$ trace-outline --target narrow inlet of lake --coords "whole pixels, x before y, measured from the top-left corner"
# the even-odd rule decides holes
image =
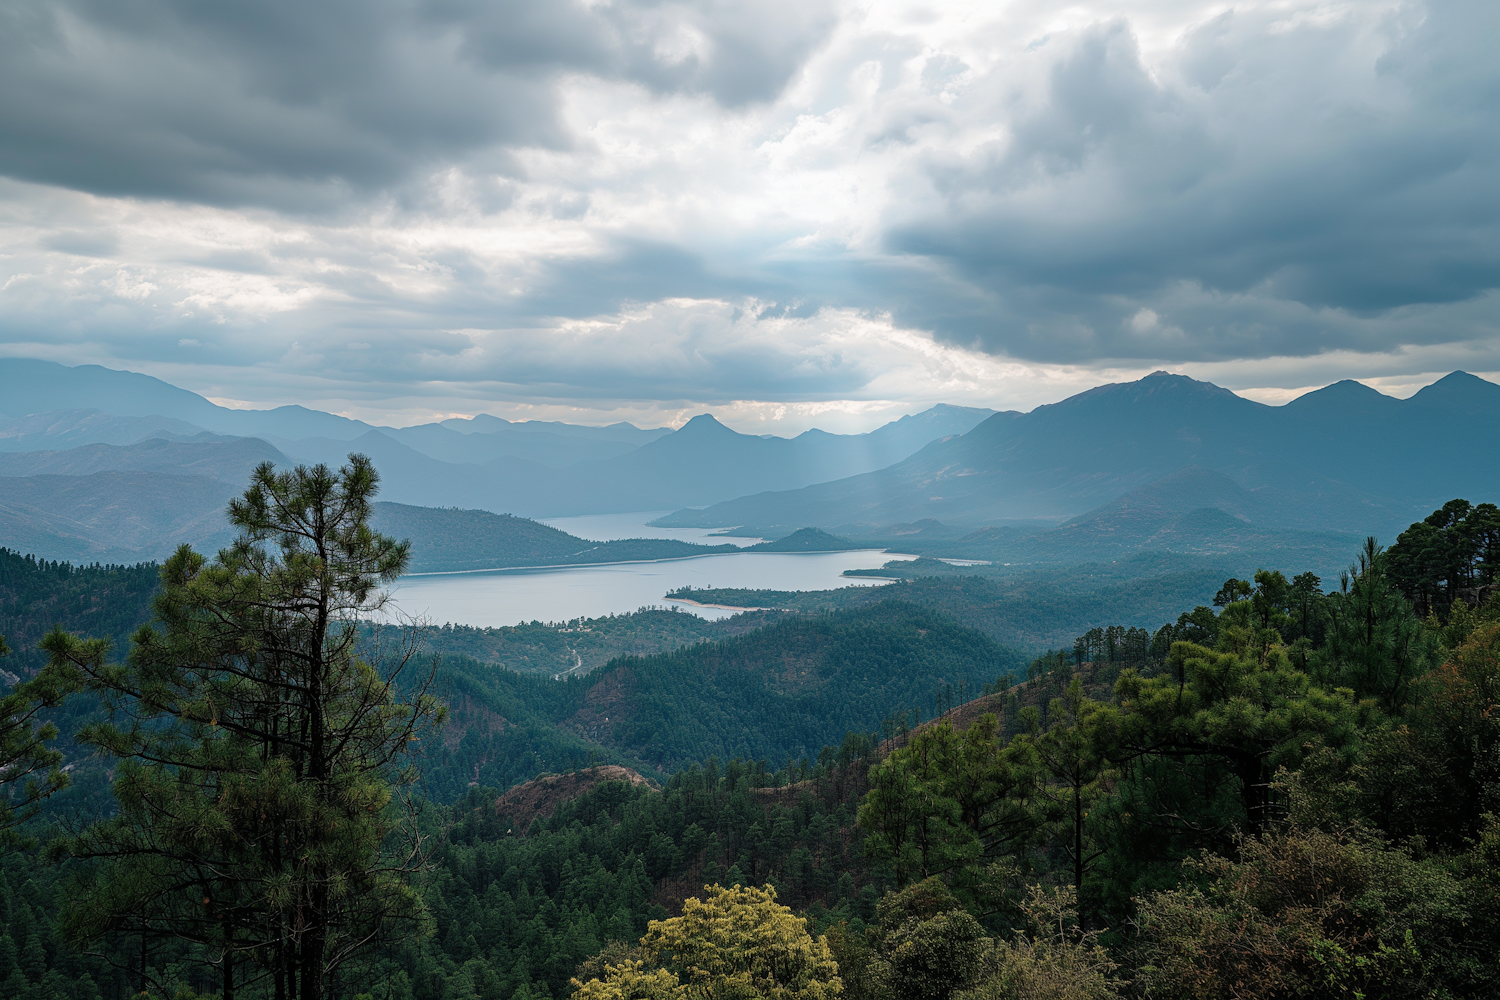
[[[418,616],[439,625],[503,626],[533,621],[557,622],[631,612],[647,606],[670,606],[711,618],[728,616],[734,611],[667,603],[665,593],[685,586],[789,590],[820,590],[853,585],[880,585],[881,581],[843,578],[843,570],[877,567],[889,560],[915,558],[874,549],[832,553],[727,553],[676,560],[549,569],[413,576],[404,577],[391,589],[395,608],[403,615]],[[679,538],[691,542],[749,544],[757,540],[713,538],[704,530],[649,528],[646,523],[664,512],[551,519],[545,523],[594,542],[633,537]]]

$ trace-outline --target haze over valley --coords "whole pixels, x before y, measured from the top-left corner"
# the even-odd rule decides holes
[[[1500,423],[1500,387],[1460,371],[1400,401],[1353,382],[1338,383],[1275,407],[1244,400],[1216,386],[1165,373],[1096,389],[1025,414],[940,405],[856,436],[807,431],[791,439],[735,433],[705,413],[674,429],[460,420],[401,428],[377,428],[311,409],[229,410],[157,380],[124,372],[0,360],[6,412],[0,432],[0,543],[50,559],[127,562],[163,557],[183,541],[215,549],[230,537],[219,515],[229,495],[259,462],[337,464],[355,450],[373,458],[382,474],[381,522],[418,543],[414,571],[494,569],[706,553],[659,540],[639,550],[584,545],[528,524],[539,518],[665,510],[654,525],[727,531],[774,540],[805,527],[918,554],[1006,563],[1046,563],[1155,550],[1195,555],[1347,547],[1349,535],[1391,535],[1448,496],[1494,492],[1492,466],[1463,462],[1467,441],[1445,430],[1458,425],[1480,434]]]
[[[1492,1000],[1500,991],[1500,7],[1492,0],[1007,0],[319,0],[0,0],[0,1000]]]

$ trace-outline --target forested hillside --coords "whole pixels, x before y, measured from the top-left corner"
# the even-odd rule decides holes
[[[605,786],[521,831],[495,810],[496,790],[476,785],[451,807],[423,806],[422,820],[434,834],[431,871],[420,887],[431,922],[427,931],[371,954],[331,979],[331,996],[398,1000],[507,1000],[567,996],[581,962],[604,971],[596,956],[607,947],[612,962],[656,919],[673,914],[705,882],[776,882],[788,903],[811,909],[821,925],[852,916],[856,927],[874,916],[879,890],[854,831],[855,813],[874,746],[853,738],[806,766],[774,774],[756,762],[730,761],[691,767],[666,780],[662,791],[619,783]],[[184,987],[218,998],[216,970],[192,960],[194,948],[185,942],[153,941],[144,949],[127,935],[95,955],[81,954],[62,945],[65,915],[59,912],[70,874],[67,866],[36,866],[22,856],[0,858],[0,993],[20,999],[127,1000],[146,982],[153,997],[178,1000]],[[241,983],[237,995],[270,996]]]
[[[884,602],[871,607],[814,616],[795,616],[729,640],[647,657],[623,657],[590,674],[557,680],[499,670],[455,655],[442,658],[441,672],[457,726],[441,750],[430,752],[427,780],[434,796],[448,801],[470,780],[502,788],[545,771],[565,770],[597,759],[630,763],[654,773],[672,771],[710,756],[783,762],[811,755],[850,732],[875,732],[886,718],[913,708],[930,710],[941,697],[951,700],[1025,668],[1019,655],[938,614],[897,602]]]
[[[129,635],[150,616],[151,599],[158,587],[159,568],[151,562],[133,566],[81,566],[45,561],[0,548],[0,636],[4,636],[13,652],[0,666],[15,672],[32,672],[42,667],[46,657],[37,647],[42,637],[55,626],[107,640],[118,654],[129,650]]]
[[[1360,538],[1350,532],[1306,530],[1284,524],[1269,528],[1263,518],[1297,520],[1277,509],[1287,501],[1270,500],[1243,488],[1225,475],[1189,467],[1058,525],[1045,527],[991,526],[948,538],[932,526],[919,533],[889,538],[878,532],[869,536],[901,551],[940,557],[987,560],[995,563],[1063,566],[1156,553],[1203,557],[1261,565],[1300,565],[1333,574]]]
[[[539,673],[554,676],[573,673],[586,674],[619,656],[643,656],[672,651],[686,645],[729,638],[777,621],[784,615],[777,612],[750,612],[712,621],[679,611],[647,608],[631,613],[557,623],[527,623],[514,626],[476,627],[447,624],[418,629],[418,638],[424,649],[441,654],[456,654],[524,673]]]
[[[1037,651],[1070,642],[1072,637],[1095,626],[1123,622],[1144,628],[1211,599],[1226,576],[1253,574],[1255,567],[1227,560],[1176,558],[1152,553],[1116,563],[1090,563],[1059,570],[954,566],[930,560],[910,570],[911,563],[892,562],[884,572],[899,582],[881,587],[852,586],[826,591],[793,592],[729,589],[692,589],[673,592],[670,597],[716,605],[814,611],[860,607],[884,600],[896,599],[929,608],[1014,648]]]
[[[1500,832],[1492,815],[1500,782],[1500,559],[1494,506],[1455,501],[1408,529],[1388,551],[1368,539],[1335,587],[1295,565],[1152,592],[1138,566],[1095,565],[1068,583],[1046,573],[936,577],[814,594],[685,592],[696,600],[746,598],[791,609],[705,623],[671,611],[506,630],[440,629],[330,632],[341,710],[324,717],[342,746],[343,792],[327,798],[246,739],[275,703],[254,692],[289,682],[314,691],[307,674],[260,672],[308,587],[301,559],[268,566],[229,552],[215,565],[180,556],[164,567],[74,569],[9,556],[13,630],[58,614],[82,630],[125,630],[155,591],[157,623],[123,665],[87,640],[47,637],[53,661],[18,697],[79,688],[59,717],[80,732],[60,748],[103,753],[24,830],[49,847],[0,863],[0,989],[26,1000],[272,998],[314,975],[324,996],[408,1000],[684,997],[684,978],[707,1000],[775,994],[780,975],[846,1000],[1167,997],[1485,997],[1500,987]],[[367,886],[325,918],[340,942],[359,927],[380,947],[352,946],[323,968],[306,964],[275,884],[315,901],[324,863]],[[592,635],[594,657],[631,642],[684,645],[648,656],[617,655],[590,673],[504,670],[494,660],[551,657]],[[341,566],[397,567],[405,553],[392,540],[346,532]],[[725,947],[721,972],[701,983],[681,955],[773,926],[775,941]],[[1065,638],[1028,662],[984,634],[1027,627]],[[287,859],[243,849],[251,835],[309,846]],[[249,503],[236,515],[248,523],[299,506]],[[600,764],[627,764],[656,782],[617,769],[515,785]],[[122,597],[119,615],[96,618],[88,594]],[[297,473],[261,488],[316,491],[320,482]],[[358,720],[364,704],[385,720],[372,730]],[[165,823],[159,802],[195,820]]]

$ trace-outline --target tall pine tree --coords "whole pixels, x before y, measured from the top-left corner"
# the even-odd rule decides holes
[[[424,730],[441,720],[442,710],[425,691],[432,677],[404,678],[415,648],[410,642],[388,651],[361,642],[358,622],[383,606],[381,584],[393,581],[408,563],[408,545],[374,533],[367,525],[379,479],[367,458],[355,454],[337,473],[322,465],[279,473],[264,463],[228,512],[240,538],[211,561],[184,546],[164,564],[155,622],[136,633],[127,664],[107,664],[104,645],[55,632],[45,639],[52,676],[96,691],[110,710],[108,720],[85,728],[78,739],[120,759],[114,782],[119,812],[54,849],[99,860],[70,895],[60,923],[76,944],[106,937],[140,937],[142,978],[147,975],[146,943],[163,935],[190,942],[222,975],[224,1000],[233,997],[237,965],[247,960],[273,979],[276,1000],[321,1000],[330,976],[368,946],[421,922],[425,913],[410,878],[425,865],[411,809],[401,793],[415,780],[409,757]]]

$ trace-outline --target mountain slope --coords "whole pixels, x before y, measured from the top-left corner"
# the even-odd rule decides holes
[[[370,428],[368,424],[295,405],[266,410],[238,410],[219,406],[199,395],[147,375],[90,365],[71,367],[38,359],[0,358],[0,413],[15,417],[75,409],[94,409],[120,417],[167,417],[218,433],[245,435],[309,436],[315,434],[352,438]]]
[[[1028,413],[997,413],[961,437],[935,443],[888,469],[792,491],[759,493],[697,511],[682,511],[657,523],[677,526],[820,525],[843,534],[927,518],[972,526],[1009,519],[1076,515],[1189,466],[1218,472],[1255,494],[1268,526],[1393,533],[1422,511],[1454,496],[1500,493],[1500,468],[1475,459],[1469,442],[1500,430],[1500,386],[1457,372],[1406,401],[1389,398],[1357,383],[1338,383],[1277,408],[1254,402],[1207,383],[1159,372],[1135,382],[1103,386]]]
[[[281,467],[289,464],[286,456],[265,441],[252,438],[205,438],[176,441],[152,438],[129,445],[89,444],[61,451],[33,451],[0,453],[0,477],[51,475],[81,476],[103,471],[148,471],[181,476],[203,476],[243,486],[256,466],[268,460]]]
[[[739,551],[733,544],[700,545],[669,539],[627,539],[605,542],[586,540],[533,520],[481,510],[421,507],[388,502],[376,502],[371,524],[377,531],[412,542],[411,572],[441,572],[601,563],[680,558]]]
[[[82,476],[48,475],[0,478],[0,546],[48,559],[85,563],[97,561],[127,563],[162,559],[183,542],[210,552],[233,538],[223,515],[229,500],[244,489],[207,476],[189,476],[137,471],[104,471]]]
[[[177,439],[190,438],[206,433],[200,428],[181,420],[163,416],[123,417],[104,413],[95,409],[55,411],[18,417],[0,417],[0,451],[56,451],[88,444],[130,445],[150,438]]]
[[[487,415],[403,428],[376,428],[364,422],[295,405],[266,410],[232,410],[149,376],[91,366],[69,367],[37,360],[0,358],[0,428],[0,450],[55,449],[58,444],[89,443],[132,444],[149,435],[178,438],[202,431],[268,440],[293,460],[340,464],[351,450],[368,453],[383,473],[386,498],[416,505],[473,507],[532,516],[556,516],[663,509],[722,501],[757,488],[789,489],[880,468],[900,459],[933,439],[968,431],[991,411],[942,405],[892,422],[868,434],[838,435],[812,430],[790,439],[736,433],[705,414],[675,431],[624,424],[590,427],[553,422],[511,422]],[[93,411],[90,417],[50,415],[81,408]]]
[[[936,613],[897,602],[887,603],[828,615],[796,616],[721,643],[700,644],[650,658],[622,657],[584,677],[558,682],[485,667],[461,658],[444,658],[443,675],[471,719],[488,718],[489,726],[470,725],[459,759],[444,764],[466,774],[475,767],[478,781],[502,787],[533,776],[540,769],[534,753],[545,745],[587,757],[590,753],[671,770],[711,756],[778,762],[816,754],[824,746],[838,743],[847,732],[874,732],[886,717],[915,708],[928,709],[943,690],[975,689],[1025,665],[1020,656]]]
[[[893,422],[864,435],[836,435],[813,429],[790,439],[739,434],[707,414],[697,415],[675,432],[651,442],[623,457],[581,465],[572,470],[575,481],[609,483],[635,494],[659,497],[661,506],[708,504],[749,490],[788,489],[878,469],[895,462],[934,439],[964,432],[982,420],[991,411],[940,405]]]

